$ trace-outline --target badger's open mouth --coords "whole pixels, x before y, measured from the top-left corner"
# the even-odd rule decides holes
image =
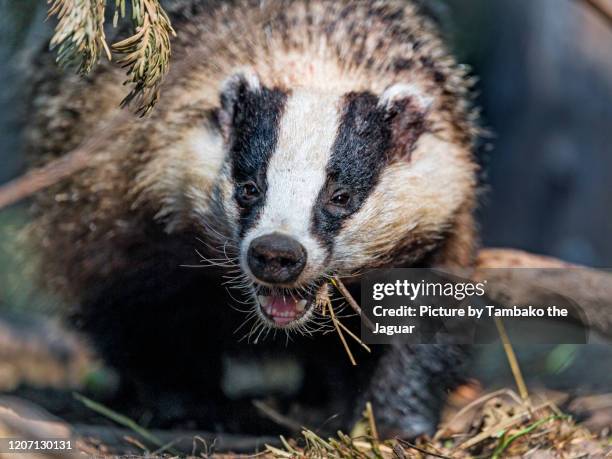
[[[291,328],[307,320],[312,313],[316,302],[316,294],[323,284],[319,282],[315,288],[311,288],[307,290],[295,289],[273,289],[261,286],[257,288],[257,306],[261,316],[266,322],[275,327],[280,328]]]
[[[262,312],[269,319],[279,326],[286,326],[302,317],[305,313],[308,300],[303,298],[295,298],[291,296],[269,295],[258,295],[257,299]]]

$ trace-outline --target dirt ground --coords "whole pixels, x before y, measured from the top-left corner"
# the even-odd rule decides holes
[[[220,456],[231,452],[277,458],[301,457],[418,458],[432,457],[445,458],[525,457],[536,458],[597,458],[612,457],[612,394],[577,394],[533,388],[527,401],[509,389],[491,391],[474,380],[460,387],[449,396],[438,433],[432,438],[422,438],[410,443],[397,439],[379,439],[371,411],[364,411],[364,420],[350,432],[337,434],[334,438],[324,438],[304,427],[289,439],[281,437],[255,437],[191,431],[149,430],[89,399],[73,397],[72,391],[80,392],[86,379],[89,385],[99,365],[80,341],[53,322],[22,324],[0,320],[0,398],[0,438],[53,439],[71,439],[73,450],[41,454],[5,454],[0,448],[0,457],[46,458],[57,457],[151,457]],[[270,408],[261,414],[282,424],[287,422]]]

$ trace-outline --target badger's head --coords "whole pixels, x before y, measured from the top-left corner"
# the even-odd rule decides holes
[[[434,116],[436,100],[409,84],[395,84],[378,94],[368,91],[343,93],[318,91],[304,88],[290,90],[264,86],[253,73],[240,73],[228,79],[223,86],[218,116],[227,160],[217,192],[217,199],[232,230],[240,269],[259,317],[270,326],[281,328],[297,328],[307,323],[313,314],[315,294],[331,275],[347,276],[371,267],[402,263],[414,263],[436,248],[452,231],[459,212],[472,202],[475,170],[468,147],[455,144],[449,131],[452,122]]]

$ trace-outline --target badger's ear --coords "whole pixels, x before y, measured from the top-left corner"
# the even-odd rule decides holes
[[[384,92],[380,95],[378,105],[385,110],[387,120],[392,125],[393,149],[392,156],[398,159],[409,160],[418,140],[429,127],[428,115],[435,100],[416,85],[403,83],[396,83],[386,88]]]
[[[262,87],[258,75],[251,69],[245,69],[235,73],[229,77],[222,83],[220,91],[220,107],[218,113],[218,121],[223,135],[226,140],[229,138],[232,126],[236,123],[236,118],[240,112],[240,107],[247,100],[249,96],[259,93]]]
[[[405,107],[407,106],[413,110],[426,114],[429,110],[433,103],[433,98],[416,85],[407,83],[396,83],[386,88],[379,98],[379,104],[388,109],[393,109],[400,105]]]

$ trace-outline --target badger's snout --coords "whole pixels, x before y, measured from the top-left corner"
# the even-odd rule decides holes
[[[247,263],[253,275],[260,280],[272,284],[282,284],[295,281],[303,271],[306,264],[307,254],[303,246],[296,240],[288,236],[278,233],[271,233],[256,238],[252,240],[249,246],[247,254]]]

